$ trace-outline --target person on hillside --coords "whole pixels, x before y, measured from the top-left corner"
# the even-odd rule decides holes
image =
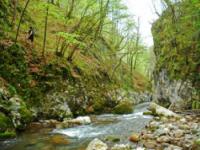
[[[35,35],[33,27],[30,27],[28,33],[28,40],[30,40],[33,44],[34,40],[34,33]]]

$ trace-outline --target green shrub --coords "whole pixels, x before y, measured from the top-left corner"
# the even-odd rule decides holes
[[[7,139],[16,137],[16,132],[14,131],[6,131],[1,133],[0,134],[0,139]]]
[[[0,112],[0,132],[5,131],[9,128],[13,127],[12,126],[11,120],[4,114]]]

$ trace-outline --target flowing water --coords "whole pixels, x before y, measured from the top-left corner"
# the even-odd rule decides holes
[[[32,132],[28,131],[20,135],[15,139],[0,142],[0,149],[3,150],[81,150],[85,148],[91,140],[95,138],[99,138],[103,140],[109,136],[116,136],[121,139],[119,143],[128,143],[128,138],[132,133],[136,133],[141,131],[149,121],[152,118],[149,116],[144,116],[143,113],[148,107],[149,103],[144,103],[136,106],[132,114],[124,115],[118,115],[108,114],[95,116],[91,116],[93,123],[89,125],[85,125],[71,128],[63,129],[44,129]],[[70,144],[59,144],[52,140],[54,136],[61,134]]]

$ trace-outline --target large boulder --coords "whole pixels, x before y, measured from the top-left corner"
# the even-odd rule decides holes
[[[45,102],[42,107],[43,112],[42,112],[46,118],[52,118],[61,120],[65,118],[71,118],[73,115],[68,105],[67,99],[68,97],[64,94],[66,93],[50,93],[52,94],[48,94]]]
[[[0,79],[0,122],[0,138],[6,138],[15,136],[15,129],[21,130],[26,128],[27,124],[31,122],[32,118],[32,113],[28,108],[24,101],[23,101],[21,97],[18,96],[16,91],[15,88],[8,84],[1,78]]]
[[[113,113],[120,114],[128,114],[133,112],[133,103],[131,101],[127,100],[124,100],[120,102],[119,103],[116,107],[114,107]]]
[[[178,118],[181,117],[177,114],[163,107],[158,105],[158,104],[152,102],[149,107],[149,110],[152,111],[153,114],[159,116],[170,117],[174,117]]]
[[[103,143],[102,141],[98,139],[93,139],[95,140],[91,141],[86,149],[87,150],[108,150],[108,148],[107,144]]]

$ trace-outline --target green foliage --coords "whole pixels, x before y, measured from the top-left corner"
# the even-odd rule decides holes
[[[3,140],[16,137],[16,132],[12,131],[6,131],[2,133],[0,133],[0,139],[4,139]]]
[[[0,75],[4,78],[9,80],[15,82],[15,85],[19,80],[19,83],[23,81],[26,74],[25,74],[27,70],[27,65],[25,59],[25,52],[23,48],[18,45],[13,45],[8,48],[0,51],[1,58],[0,63]],[[17,76],[20,75],[21,77]]]
[[[22,122],[25,124],[30,123],[32,120],[32,113],[28,110],[26,105],[22,105],[19,110],[19,112],[21,115]]]
[[[8,16],[10,12],[9,11],[9,5],[7,0],[1,0],[0,3],[0,27],[3,28],[4,31],[9,25],[9,21],[7,16]],[[1,28],[0,31],[0,38],[2,33],[3,35],[3,32]]]
[[[6,115],[0,112],[0,132],[3,132],[7,130],[7,129],[12,127],[12,123],[10,119],[7,117],[6,116]]]
[[[70,44],[74,45],[78,45],[78,47],[82,48],[86,47],[85,46],[84,42],[82,42],[78,40],[77,40],[80,36],[76,34],[73,33],[59,32],[58,31],[57,36],[59,36],[59,38],[64,38],[64,40],[65,40]]]
[[[17,94],[16,88],[13,86],[9,84],[8,86],[8,90],[12,96],[16,94]]]
[[[192,109],[196,110],[194,109],[200,109],[200,102],[198,101],[193,101],[192,104]]]

